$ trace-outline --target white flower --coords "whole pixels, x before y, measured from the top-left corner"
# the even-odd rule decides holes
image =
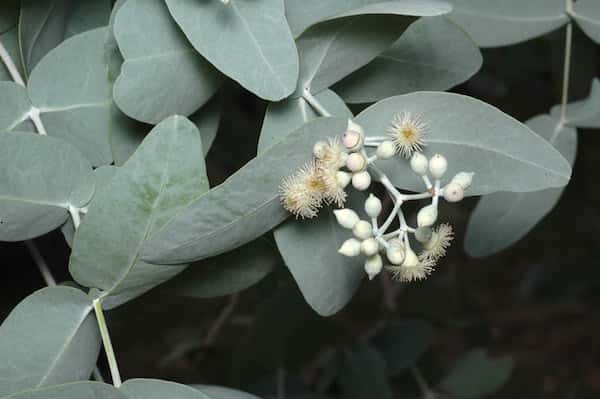
[[[361,172],[355,173],[352,177],[352,185],[356,190],[363,191],[367,190],[371,184],[372,180],[372,179],[368,171],[363,171]]]
[[[371,193],[365,202],[365,211],[368,216],[372,218],[377,218],[380,214],[382,210],[382,204],[380,200],[375,196]]]
[[[386,140],[381,143],[377,148],[376,153],[379,158],[384,159],[388,159],[392,157],[396,154],[396,148],[395,144],[391,141]]]
[[[379,251],[379,245],[377,241],[373,238],[368,238],[361,243],[361,252],[366,255],[368,256],[372,256],[378,253]]]
[[[446,172],[448,165],[447,161],[445,157],[439,154],[435,154],[429,161],[429,170],[434,179],[441,179]]]
[[[280,199],[283,207],[298,218],[312,218],[318,215],[318,211],[322,204],[324,186],[318,175],[315,162],[310,162],[302,167],[301,169],[291,176],[285,178],[279,188]]]
[[[338,252],[343,255],[348,257],[352,257],[357,256],[360,254],[361,250],[361,242],[355,238],[351,238],[351,239],[346,240],[339,249]]]
[[[426,145],[425,139],[427,130],[427,126],[419,117],[415,116],[408,112],[404,112],[395,116],[389,129],[388,128],[388,133],[396,147],[396,151],[404,157],[407,158],[417,151],[421,151],[422,147]]]
[[[417,221],[418,227],[425,227],[433,225],[436,221],[438,216],[438,212],[437,207],[431,204],[420,209],[417,215]]]
[[[364,139],[364,131],[362,127],[351,120],[348,120],[347,130],[344,134],[342,138],[342,142],[345,148],[351,151],[355,151],[360,149],[363,145]]]
[[[410,162],[411,169],[417,174],[421,176],[426,174],[428,167],[428,160],[426,156],[419,152],[415,152],[412,156]]]
[[[347,198],[347,194],[345,191],[343,186],[338,179],[338,170],[327,166],[328,165],[322,165],[320,161],[317,161],[317,167],[318,175],[323,184],[323,197],[327,204],[335,203],[339,207],[343,206]]]
[[[368,257],[364,265],[364,269],[368,276],[369,280],[371,280],[380,273],[383,267],[383,262],[381,256],[378,254]]]
[[[464,189],[462,190],[467,190],[470,186],[472,184],[472,180],[474,175],[474,173],[470,172],[460,172],[452,178],[451,183],[455,183],[459,185]]]
[[[457,202],[461,201],[464,197],[464,191],[463,187],[459,184],[455,182],[451,182],[444,187],[443,192],[443,196],[446,201],[451,202]]]
[[[368,222],[363,220],[359,220],[354,226],[353,229],[353,233],[358,239],[362,240],[366,240],[366,239],[371,237],[373,232],[371,223]]]
[[[346,167],[352,172],[358,172],[362,171],[366,169],[368,165],[367,161],[363,155],[359,153],[352,153],[347,156],[346,161]]]
[[[411,282],[426,279],[431,274],[434,269],[435,263],[428,259],[420,260],[410,248],[406,252],[406,257],[401,266],[388,266],[387,270],[391,272],[394,279],[403,282]]]
[[[330,139],[326,142],[322,141],[316,144],[313,153],[321,165],[326,168],[337,170],[345,165],[347,154],[342,148],[340,144],[339,140],[336,136],[334,139]]]
[[[444,223],[439,226],[433,233],[430,240],[423,245],[424,249],[420,256],[421,261],[430,261],[435,262],[446,254],[446,251],[454,237],[454,234],[451,225]]]
[[[360,220],[359,216],[354,211],[350,209],[345,208],[343,209],[335,210],[334,215],[339,225],[347,229],[353,229],[354,227]]]

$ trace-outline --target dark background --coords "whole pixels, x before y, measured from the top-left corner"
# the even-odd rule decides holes
[[[598,269],[600,217],[599,213],[600,143],[598,132],[582,130],[579,136],[579,147],[573,178],[556,209],[519,243],[497,255],[482,259],[469,259],[462,249],[462,239],[470,211],[476,203],[475,198],[443,210],[457,230],[457,240],[436,273],[424,283],[403,285],[394,283],[397,307],[392,317],[424,317],[435,325],[434,344],[419,363],[425,376],[434,383],[460,354],[472,347],[484,347],[493,354],[513,356],[517,365],[509,381],[493,398],[600,398],[600,316],[600,273]],[[235,384],[236,352],[245,335],[252,330],[259,303],[271,294],[278,278],[285,278],[286,271],[283,267],[260,284],[242,293],[238,304],[216,339],[209,347],[201,347],[208,329],[228,302],[227,298],[203,300],[176,297],[159,290],[146,295],[108,314],[109,323],[122,374],[126,377],[156,377],[190,383]],[[482,99],[522,121],[547,111],[560,100],[564,40],[562,31],[515,46],[484,51],[485,65],[477,75],[454,91]],[[265,104],[231,84],[227,116],[222,122],[217,139],[207,158],[212,185],[218,184],[254,156]],[[0,285],[0,321],[22,298],[45,285],[23,243],[0,243],[4,276]],[[389,315],[382,304],[381,285],[376,281],[364,284],[349,305],[331,320],[346,335],[328,340],[327,345],[340,345],[359,337]],[[593,77],[598,76],[598,47],[575,28],[571,100],[586,97]],[[69,249],[60,232],[56,231],[35,241],[58,281],[69,280],[67,268]],[[413,381],[402,376],[393,380],[399,397],[412,397],[417,391]],[[298,380],[310,385],[315,381],[313,370],[304,364],[297,373],[290,373],[288,384],[293,387]]]

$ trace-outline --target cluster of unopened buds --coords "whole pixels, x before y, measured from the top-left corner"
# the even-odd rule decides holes
[[[280,192],[282,205],[297,217],[314,218],[323,205],[335,204],[343,208],[347,198],[346,188],[351,184],[357,191],[367,191],[371,185],[372,176],[384,186],[393,203],[393,208],[386,218],[381,218],[383,208],[382,201],[371,193],[364,203],[365,219],[361,219],[358,213],[348,208],[336,209],[334,213],[338,223],[344,228],[351,230],[354,237],[345,241],[338,250],[340,254],[350,257],[362,256],[367,257],[363,268],[371,280],[385,268],[396,280],[409,282],[424,279],[433,271],[436,264],[444,255],[453,238],[453,228],[447,223],[437,225],[439,199],[443,198],[449,202],[457,202],[463,199],[465,190],[471,185],[473,173],[460,172],[442,187],[442,180],[447,170],[447,159],[438,153],[428,159],[421,151],[426,144],[427,125],[409,113],[403,113],[394,118],[386,136],[366,137],[362,127],[350,120],[342,137],[316,143],[313,149],[313,160],[281,183]],[[425,186],[425,191],[421,193],[404,193],[399,191],[375,164],[377,160],[391,159],[396,156],[407,159],[412,171],[420,176]],[[401,206],[408,201],[430,199],[430,203],[419,210],[416,217],[416,226],[409,226]],[[419,255],[412,248],[417,242],[420,248]],[[369,148],[375,149],[374,155],[366,153]],[[399,221],[396,228],[390,229],[395,220]]]

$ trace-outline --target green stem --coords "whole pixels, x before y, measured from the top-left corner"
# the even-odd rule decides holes
[[[93,304],[101,335],[111,374],[113,385],[117,388],[121,386],[122,382],[117,362],[112,345],[111,339],[108,330],[103,311],[101,298],[98,298],[93,301]]]
[[[561,111],[561,124],[565,124],[567,120],[567,107],[569,95],[570,78],[572,46],[573,25],[571,20],[566,27],[565,42],[565,51],[564,58],[563,77]],[[566,0],[566,7],[568,15],[572,11],[573,5],[573,0]]]
[[[309,89],[304,89],[303,95],[302,98],[319,114],[324,117],[330,117],[332,116],[322,104],[311,94]]]

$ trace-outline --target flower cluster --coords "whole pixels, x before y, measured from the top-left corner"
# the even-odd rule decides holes
[[[359,191],[366,191],[371,185],[372,177],[378,180],[385,188],[393,203],[393,209],[385,218],[381,218],[383,207],[381,200],[371,193],[364,204],[365,219],[361,219],[355,210],[344,208],[333,211],[338,223],[344,228],[351,230],[354,237],[345,241],[339,249],[339,253],[347,257],[366,256],[364,268],[370,280],[385,269],[397,280],[407,282],[425,279],[434,269],[437,262],[444,256],[453,238],[453,228],[447,223],[437,225],[439,199],[442,198],[449,202],[459,202],[471,184],[474,173],[460,172],[442,187],[441,181],[449,167],[446,158],[437,153],[429,159],[420,151],[426,145],[427,125],[420,118],[409,113],[401,113],[396,116],[391,123],[387,136],[366,136],[361,126],[349,120],[347,130],[340,140],[336,139],[317,143],[313,151],[314,159],[282,183],[280,190],[282,205],[298,217],[307,218],[315,217],[323,204],[336,204],[339,208],[344,205],[347,195],[345,189],[350,184]],[[404,193],[399,191],[375,164],[377,160],[392,158],[396,156],[408,159],[410,167],[423,181],[426,189],[420,193]],[[401,207],[406,201],[431,199],[430,203],[419,210],[416,216],[416,226],[409,226]],[[366,153],[369,148],[375,148],[374,154]],[[392,232],[391,226],[397,220],[397,226]],[[419,247],[418,255],[413,248],[415,244]]]

